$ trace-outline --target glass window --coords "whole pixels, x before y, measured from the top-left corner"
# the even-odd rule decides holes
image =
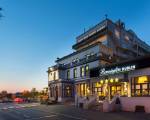
[[[70,79],[70,70],[67,70],[67,79]]]
[[[142,76],[134,78],[134,80],[132,82],[132,96],[146,96],[150,95],[150,88],[149,83],[150,85],[149,79],[148,81],[149,76]]]
[[[89,65],[86,65],[85,68],[85,75],[88,76],[89,76]]]
[[[74,78],[77,78],[77,68],[74,68],[73,73]]]
[[[147,83],[148,81],[148,80],[147,76],[140,76],[142,77],[138,77],[137,82],[138,83]]]
[[[92,84],[92,93],[93,93],[99,96],[103,96],[102,87],[101,83],[97,82],[96,82]]]
[[[66,85],[64,89],[64,91],[65,97],[72,97],[72,86],[70,85]]]
[[[83,65],[80,70],[81,70],[80,73],[81,73],[80,76],[83,77],[85,76],[85,70]]]

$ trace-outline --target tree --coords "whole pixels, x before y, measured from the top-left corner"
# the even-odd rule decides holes
[[[38,97],[38,90],[37,92],[36,88],[32,88],[31,91],[31,98],[35,99],[36,98]]]
[[[2,98],[6,98],[7,96],[7,91],[3,90],[1,93]]]
[[[27,90],[24,90],[22,94],[23,98],[30,98],[31,97],[31,93]]]

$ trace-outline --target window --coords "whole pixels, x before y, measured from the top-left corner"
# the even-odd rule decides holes
[[[67,70],[67,79],[70,79],[70,70]]]
[[[73,74],[74,78],[77,78],[77,68],[74,68],[73,70]]]
[[[80,83],[80,96],[87,96],[87,87],[88,87],[86,83],[82,83],[81,85]]]
[[[83,77],[85,76],[85,70],[83,65],[80,69],[80,76]]]
[[[66,85],[64,89],[65,98],[66,97],[72,97],[73,96],[72,93],[72,86],[70,85]]]
[[[54,80],[56,80],[56,72],[54,72],[53,77]]]
[[[85,68],[85,75],[88,76],[89,76],[89,65],[86,65]]]
[[[98,95],[99,96],[103,96],[103,91],[102,93],[103,88],[102,90],[102,84],[98,83],[100,82],[94,82],[96,83],[92,83],[92,93]]]
[[[146,96],[150,95],[150,83],[148,79],[150,78],[147,76],[141,76],[139,77],[133,78],[131,88],[131,92],[132,96]]]

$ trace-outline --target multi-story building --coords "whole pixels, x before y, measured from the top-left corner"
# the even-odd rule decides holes
[[[76,51],[72,53],[56,60],[56,65],[48,68],[48,77],[49,95],[49,99],[54,100],[61,102],[73,99],[75,95],[80,96],[86,96],[89,94],[95,94],[100,97],[107,96],[111,99],[115,94],[116,92],[123,96],[127,95],[127,91],[123,88],[129,84],[123,81],[118,74],[110,78],[109,73],[118,73],[115,71],[121,71],[121,69],[125,69],[121,72],[124,79],[128,78],[127,70],[128,71],[135,69],[136,65],[125,66],[122,68],[117,68],[114,70],[106,70],[103,68],[113,65],[117,63],[121,63],[124,61],[132,59],[139,56],[144,56],[150,53],[150,46],[138,38],[136,34],[131,30],[127,30],[124,23],[120,21],[114,22],[109,19],[106,19],[101,22],[92,28],[80,35],[76,39],[76,43],[71,47]],[[124,90],[123,92],[120,90]]]

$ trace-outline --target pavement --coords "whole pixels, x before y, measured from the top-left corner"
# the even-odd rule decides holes
[[[98,111],[82,110],[84,109],[75,108],[74,106],[66,105],[41,105],[37,103],[22,104],[6,103],[7,104],[0,103],[0,120],[150,120],[150,114],[140,113],[123,112],[115,113],[103,113]]]

